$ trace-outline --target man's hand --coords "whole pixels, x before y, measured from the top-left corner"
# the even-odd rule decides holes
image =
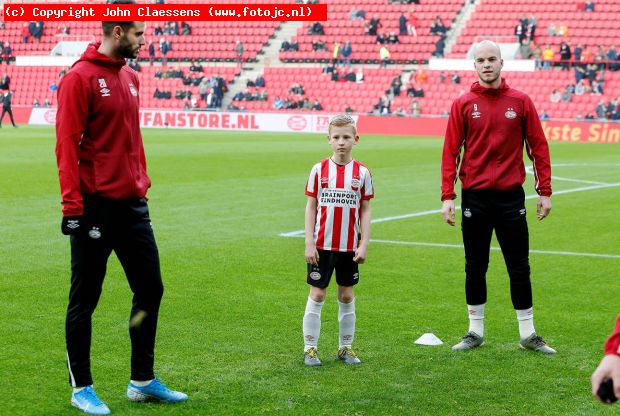
[[[613,380],[614,390],[614,395],[620,398],[620,356],[612,354],[609,354],[604,357],[597,368],[591,376],[592,388],[592,393],[599,401],[603,401],[597,394],[599,387],[604,380],[610,378]]]
[[[455,224],[455,205],[453,200],[444,200],[443,203],[442,207],[441,212],[443,218],[449,225],[454,226]]]
[[[86,228],[84,222],[83,216],[70,216],[68,217],[63,217],[61,225],[61,230],[63,235],[75,235],[81,232]]]
[[[359,244],[361,245],[356,249],[355,254],[353,258],[353,261],[359,264],[363,264],[365,262],[367,255],[367,245],[363,244]]]
[[[539,221],[544,219],[544,218],[548,216],[551,210],[551,204],[550,197],[546,196],[540,196],[537,205],[537,217]]]
[[[314,243],[309,244],[309,243],[306,244],[305,253],[305,257],[306,263],[316,266],[318,266],[319,256],[318,252]]]

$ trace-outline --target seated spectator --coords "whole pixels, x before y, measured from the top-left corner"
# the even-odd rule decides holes
[[[595,113],[597,118],[600,120],[606,120],[607,109],[607,105],[606,105],[604,100],[602,99],[601,99],[595,109]]]
[[[356,83],[361,83],[364,81],[364,77],[363,70],[361,67],[359,67],[355,75],[355,79]]]
[[[580,96],[585,94],[586,90],[584,81],[582,79],[576,84],[575,89],[575,95],[579,95]]]
[[[347,114],[351,114],[355,112],[355,110],[347,103],[346,102],[344,112]]]
[[[594,95],[604,95],[603,84],[596,80],[592,82],[591,89],[591,93]]]
[[[387,44],[388,42],[388,35],[385,33],[381,34],[378,34],[376,37],[375,42],[379,44]]]
[[[164,34],[163,30],[160,25],[155,25],[154,28],[154,34],[155,36],[159,36]]]
[[[191,35],[192,31],[191,26],[186,22],[182,22],[181,25],[181,32],[183,36],[187,36]]]
[[[42,107],[44,108],[48,108],[51,107],[51,101],[49,99],[45,99],[44,103]]]
[[[359,9],[358,11],[357,9],[357,20],[365,20],[366,18],[366,14],[364,10],[363,9]]]
[[[400,107],[393,113],[395,116],[402,117],[406,116],[406,114],[405,110],[401,107]]]
[[[399,37],[394,32],[390,32],[390,33],[387,39],[387,43],[390,44],[396,44],[400,43]]]
[[[324,29],[322,24],[320,22],[316,22],[311,25],[310,25],[308,34],[313,35],[325,35]]]
[[[13,55],[13,51],[8,41],[2,45],[0,41],[0,47],[2,59],[0,59],[1,64],[3,59],[8,65]]]
[[[444,84],[446,80],[446,77],[445,72],[441,71],[439,75],[439,82],[440,84]]]
[[[256,79],[255,83],[256,87],[264,88],[265,86],[265,80],[263,76],[261,75],[259,75]]]
[[[306,94],[305,93],[305,91],[302,85],[298,83],[294,83],[289,90],[289,94],[302,95]]]
[[[554,23],[550,23],[548,27],[548,35],[552,37],[556,36],[557,32],[557,29]]]
[[[435,50],[432,55],[439,58],[443,58],[444,57],[445,49],[445,40],[446,38],[445,34],[442,34],[435,44]]]
[[[3,77],[0,80],[0,90],[6,90],[10,89],[10,80],[11,80],[8,74],[5,73]]]
[[[587,113],[585,117],[585,120],[595,120],[595,118],[591,113]]]
[[[276,97],[273,103],[273,108],[278,110],[283,108],[284,106],[284,102],[280,97]]]
[[[589,0],[585,2],[584,11],[587,12],[594,12],[595,10],[595,5],[593,1],[591,0]]]
[[[452,84],[459,84],[461,83],[461,79],[459,74],[455,72],[451,77],[451,80]]]
[[[366,27],[366,31],[368,35],[372,36],[376,36],[377,34],[378,29],[382,27],[382,25],[380,21],[380,18],[376,15],[374,15],[367,24]]]
[[[439,16],[437,16],[434,21],[431,27],[430,32],[431,34],[435,34],[439,35],[443,34],[447,32],[447,28],[444,24],[442,20]]]
[[[418,100],[414,98],[410,105],[410,110],[412,118],[413,117],[418,117],[421,115],[422,109],[421,105]]]
[[[419,68],[416,73],[415,78],[416,83],[421,84],[426,84],[428,81],[428,75],[427,71],[422,68]]]
[[[41,107],[40,106],[39,100],[35,98],[32,105],[35,108]]]
[[[328,50],[327,51],[326,43],[322,40],[318,40],[316,41],[312,41],[312,50],[316,52],[327,52]]]
[[[189,70],[191,72],[203,72],[203,67],[200,63],[196,63],[195,60],[192,60],[191,63]]]
[[[550,97],[550,101],[553,103],[557,103],[561,101],[562,95],[558,89],[554,89],[551,94]]]
[[[280,51],[286,52],[291,50],[290,43],[286,40],[282,42],[280,49]]]
[[[22,34],[21,32],[23,43],[28,43],[30,39],[31,35],[29,30],[29,26],[28,22],[24,22],[22,28]]]
[[[566,102],[570,102],[572,98],[572,96],[575,90],[575,86],[571,84],[568,84],[565,89],[562,93],[561,97],[561,101]]]
[[[410,97],[424,97],[425,93],[422,87],[416,87],[416,85],[414,81],[412,81],[409,86],[407,90],[407,96]]]
[[[391,83],[392,95],[395,96],[400,96],[401,89],[402,85],[400,74],[393,79]]]
[[[245,107],[241,106],[236,106],[235,104],[231,103],[227,106],[227,111],[234,112],[241,112],[245,111]]]
[[[323,108],[319,101],[315,97],[314,102],[311,108],[316,111],[322,111],[323,109]]]
[[[539,119],[542,121],[546,121],[550,119],[550,117],[548,113],[547,113],[543,108],[539,114]]]
[[[297,105],[299,109],[304,110],[310,110],[312,109],[312,105],[307,97],[304,97],[304,98],[298,101]]]
[[[243,91],[238,91],[233,97],[233,101],[243,101],[245,96]]]

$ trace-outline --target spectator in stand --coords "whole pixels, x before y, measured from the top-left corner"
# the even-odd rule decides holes
[[[532,56],[532,52],[529,39],[525,39],[520,45],[517,52],[517,57],[521,59],[528,59]]]
[[[580,79],[577,83],[575,87],[575,95],[581,96],[584,95],[586,90],[585,85],[583,79]]]
[[[312,50],[318,52],[327,52],[327,48],[325,42],[322,40],[318,40],[316,41],[312,41]]]
[[[451,80],[452,84],[459,84],[461,83],[461,79],[460,75],[456,72],[455,71],[451,77]]]
[[[569,69],[570,61],[572,57],[572,55],[570,47],[568,42],[565,41],[561,42],[561,43],[559,51],[560,57],[562,61],[561,63],[561,67],[563,71],[568,71]]]
[[[358,19],[357,15],[357,11],[354,6],[350,11],[349,14],[349,19],[352,20],[356,20]]]
[[[439,58],[443,58],[444,56],[446,35],[442,34],[439,38],[435,44],[435,50],[432,55]]]
[[[386,68],[389,62],[390,58],[390,53],[388,49],[385,45],[382,45],[379,51],[380,61],[380,66],[384,68]]]
[[[446,80],[446,76],[444,71],[441,71],[438,76],[438,79],[440,84],[444,84]]]
[[[594,12],[595,10],[595,5],[593,1],[591,0],[587,0],[585,4],[584,11],[587,12]]]
[[[542,109],[539,115],[539,119],[542,121],[546,121],[550,119],[550,117],[546,110]]]
[[[425,93],[422,87],[420,87],[416,86],[415,82],[412,80],[408,88],[407,89],[407,96],[410,97],[424,97]]]
[[[393,79],[391,83],[392,95],[395,96],[400,96],[400,94],[402,86],[401,76],[399,75]]]
[[[0,80],[0,90],[6,90],[10,89],[10,80],[11,80],[8,74],[5,73],[3,77]]]
[[[414,10],[410,10],[409,14],[409,18],[407,24],[407,32],[410,36],[417,37],[417,32],[418,20],[413,11]]]
[[[561,101],[562,96],[559,90],[558,89],[554,89],[551,94],[550,97],[550,101],[553,103],[557,103]]]
[[[164,37],[160,38],[159,47],[160,45],[160,51],[162,55],[162,62],[163,66],[167,66],[167,54],[172,50],[172,46],[171,42],[167,41],[163,38]]]
[[[549,70],[551,69],[552,61],[554,56],[554,52],[551,48],[549,44],[546,44],[545,47],[542,52],[543,68],[545,70]]]
[[[181,24],[181,32],[183,36],[187,36],[191,35],[192,31],[191,27],[188,23],[183,21]]]
[[[389,96],[389,90],[386,90],[385,94],[381,97],[378,105],[379,109],[379,114],[383,115],[387,115],[391,113],[390,107],[391,107],[392,102]]]
[[[568,27],[566,24],[562,23],[557,29],[557,35],[560,36],[567,38],[568,36]]]
[[[32,35],[36,43],[40,43],[42,37],[44,32],[44,22],[38,22],[40,21],[36,22],[35,21],[34,30],[34,31]]]
[[[566,102],[570,102],[575,91],[575,87],[573,84],[569,84],[567,85],[566,85],[565,89],[562,93],[561,97],[561,101]]]
[[[282,109],[284,106],[284,102],[279,96],[277,97],[276,97],[273,103],[273,108],[277,110]]]
[[[594,95],[603,95],[603,93],[604,93],[602,84],[598,81],[594,80],[592,83],[591,87],[592,89],[591,93]]]
[[[387,41],[388,44],[399,44],[400,42],[398,35],[397,36],[394,32],[390,32]]]
[[[418,117],[421,115],[422,109],[420,102],[416,99],[414,98],[411,103],[410,106],[410,110],[412,118],[413,117]]]
[[[355,112],[355,110],[347,103],[346,102],[344,112],[347,114],[351,114]]]
[[[581,44],[577,44],[577,45],[573,50],[573,58],[575,62],[578,62],[582,60],[582,56],[583,48]]]
[[[404,36],[408,34],[407,25],[407,19],[404,13],[401,12],[401,14],[399,18],[399,34],[400,36]]]
[[[614,99],[612,98],[609,103],[607,107],[606,116],[608,119],[612,119],[612,115],[614,112],[617,105],[617,99]]]
[[[210,85],[210,81],[207,77],[203,77],[198,86],[198,88],[201,100],[205,101],[206,102],[208,91],[209,93]]]
[[[376,38],[376,43],[381,44],[387,44],[388,42],[388,35],[385,33],[381,34],[378,34]]]
[[[317,98],[315,98],[313,103],[311,109],[317,111],[323,111],[323,107],[322,106]]]
[[[616,105],[611,113],[611,118],[613,121],[617,121],[620,120],[620,97],[619,97],[617,98],[616,99]]]
[[[243,62],[244,46],[240,39],[237,39],[236,42],[235,50],[237,61],[237,66],[242,68]]]
[[[363,83],[364,81],[364,76],[362,67],[359,67],[355,75],[355,82],[358,83]]]
[[[39,100],[36,98],[35,98],[32,105],[34,109],[35,108],[39,108],[40,106]]]
[[[365,20],[366,18],[366,14],[364,10],[363,9],[359,9],[357,12],[357,20]]]
[[[69,26],[65,23],[61,23],[63,24],[59,24],[58,29],[58,34],[61,35],[70,35],[70,30]]]
[[[22,26],[22,35],[23,43],[28,43],[29,40],[31,35],[29,29],[29,24],[28,22],[24,22]]]
[[[431,27],[430,32],[431,34],[435,34],[439,35],[443,34],[447,32],[447,28],[444,24],[442,20],[439,16],[437,16],[434,21]]]
[[[192,58],[191,63],[189,69],[190,72],[203,72],[203,68],[201,64],[200,63],[196,63]]]
[[[426,84],[428,81],[428,72],[423,68],[419,68],[416,73],[415,78],[416,83],[421,84]]]
[[[374,15],[370,20],[368,24],[367,30],[367,34],[372,36],[376,36],[377,34],[378,29],[382,27],[382,25],[380,21],[380,18],[376,15]]]
[[[393,114],[398,117],[402,117],[406,116],[406,114],[405,110],[401,107],[399,107]]]
[[[342,52],[341,52],[343,59],[343,65],[349,68],[351,67],[351,62],[352,48],[349,41],[348,40],[342,48]]]
[[[152,66],[155,58],[155,47],[152,41],[149,41],[148,49],[149,61],[149,65]]]
[[[618,71],[620,68],[620,63],[618,60],[618,54],[616,50],[616,46],[615,45],[611,45],[609,49],[606,53],[607,60],[609,60],[609,69],[612,71]]]
[[[160,36],[164,34],[163,30],[160,25],[155,25],[154,28],[154,35],[156,36]]]
[[[518,21],[517,25],[515,25],[514,30],[514,34],[516,37],[517,42],[521,45],[526,37],[526,26],[525,28],[521,20],[521,19],[516,20]]]
[[[263,88],[266,86],[265,80],[263,76],[261,75],[260,75],[256,78],[255,83],[256,87]]]
[[[529,21],[526,28],[526,35],[530,42],[533,42],[535,37],[535,33],[537,28],[537,21],[536,16],[532,14],[530,17]]]
[[[325,35],[324,29],[321,23],[317,22],[316,22],[311,25],[310,25],[308,34],[313,35]]]
[[[595,109],[595,113],[597,118],[600,120],[606,120],[607,105],[606,104],[604,100],[605,99],[601,99]]]

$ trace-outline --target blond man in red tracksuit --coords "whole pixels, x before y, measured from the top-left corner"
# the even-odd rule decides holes
[[[442,161],[442,216],[449,225],[455,226],[455,186],[457,171],[462,184],[462,232],[465,251],[466,295],[470,325],[467,334],[453,349],[462,351],[483,345],[484,329],[484,308],[487,300],[486,279],[491,238],[494,230],[502,251],[510,279],[511,299],[517,315],[521,347],[545,353],[556,353],[534,331],[529,259],[529,241],[523,185],[525,178],[523,155],[524,144],[534,166],[535,188],[539,196],[537,214],[540,221],[549,214],[551,207],[551,170],[548,146],[534,105],[527,95],[511,88],[501,76],[503,63],[499,47],[492,41],[484,41],[476,46],[474,55],[479,81],[473,84],[470,92],[459,97],[452,106],[445,138]]]
[[[113,250],[123,267],[133,294],[129,331],[131,340],[131,377],[127,392],[128,399],[135,401],[155,400],[170,402],[187,400],[187,395],[170,390],[154,376],[154,348],[159,307],[163,292],[158,252],[150,221],[146,193],[151,183],[146,171],[146,162],[139,122],[139,81],[136,73],[126,65],[125,58],[135,58],[144,44],[145,22],[103,22],[104,42],[89,45],[86,51],[63,78],[59,86],[56,128],[57,140],[56,151],[63,207],[62,232],[70,236],[71,252],[71,285],[66,320],[67,363],[73,392],[70,403],[88,414],[107,414],[111,411],[95,394],[90,366],[91,318],[100,297],[109,257]],[[117,0],[116,3],[133,3],[132,0]]]
[[[611,403],[597,394],[602,382],[606,379],[611,379],[613,382],[613,393],[616,398],[620,398],[620,315],[618,315],[615,327],[613,332],[606,342],[604,350],[605,355],[601,362],[591,377],[592,385],[592,394],[600,400],[607,403]]]

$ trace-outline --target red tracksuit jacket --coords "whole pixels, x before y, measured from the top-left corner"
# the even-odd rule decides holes
[[[614,331],[607,341],[605,345],[605,355],[611,354],[620,355],[620,314],[617,319]]]
[[[463,188],[468,190],[483,189],[508,190],[521,186],[525,180],[525,169],[523,161],[523,145],[525,144],[529,158],[534,162],[535,188],[539,195],[551,196],[551,169],[548,145],[536,110],[531,100],[526,94],[511,88],[502,80],[501,86],[497,89],[484,88],[478,82],[472,83],[471,91],[456,99],[452,106],[445,137],[442,161],[442,201],[456,198],[454,187],[456,179],[456,171],[460,161],[462,146],[464,149],[459,174]]]
[[[58,89],[58,109],[56,119],[56,152],[64,216],[83,215],[83,194],[91,194],[112,199],[144,198],[151,182],[146,172],[146,162],[139,123],[139,81],[135,72],[125,65],[125,59],[113,60],[97,51],[100,44],[90,44],[82,56],[62,79]]]

